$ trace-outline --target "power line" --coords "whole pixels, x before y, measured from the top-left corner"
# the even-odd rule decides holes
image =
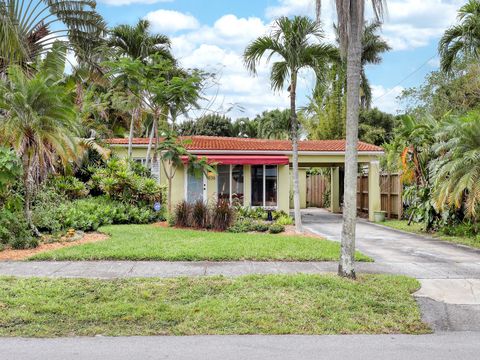
[[[390,90],[379,96],[373,99],[373,101],[379,100],[380,99],[392,92],[394,91],[395,87],[399,86],[400,85],[416,73],[426,65],[433,59],[438,56],[436,54],[429,58],[423,63],[413,71],[406,76],[392,87]]]

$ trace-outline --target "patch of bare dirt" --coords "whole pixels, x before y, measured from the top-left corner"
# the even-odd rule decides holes
[[[169,227],[168,222],[164,221],[162,222],[156,222],[152,224],[152,226],[159,227]]]
[[[305,230],[304,230],[303,234],[297,234],[295,230],[295,226],[293,225],[286,225],[285,227],[285,231],[280,234],[284,235],[293,236],[297,236],[312,237],[320,239],[324,239],[324,238],[312,232]]]
[[[70,241],[63,241],[48,243],[42,243],[37,247],[33,249],[23,249],[21,250],[7,249],[3,251],[0,251],[0,261],[24,260],[36,254],[43,252],[57,249],[67,247],[88,243],[106,240],[108,237],[108,235],[96,232],[84,234],[82,238],[78,240]]]

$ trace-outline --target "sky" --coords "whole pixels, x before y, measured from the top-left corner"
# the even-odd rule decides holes
[[[314,16],[314,0],[97,0],[97,8],[111,27],[120,24],[134,24],[140,19],[147,18],[151,23],[153,32],[166,34],[171,38],[173,54],[185,68],[198,68],[217,74],[216,82],[211,82],[206,90],[206,100],[199,111],[191,113],[192,118],[211,111],[223,113],[233,118],[248,116],[252,117],[265,110],[289,107],[289,97],[285,90],[274,93],[270,88],[268,63],[261,63],[257,76],[253,76],[245,69],[242,59],[243,50],[252,40],[269,32],[276,17],[300,15]],[[403,89],[421,84],[428,73],[438,68],[437,43],[445,29],[455,23],[457,10],[466,0],[387,0],[387,11],[381,33],[393,49],[384,55],[382,64],[368,66],[367,73],[373,92],[373,105],[386,112],[396,113],[402,109],[396,98]],[[334,0],[323,0],[322,21],[325,33],[325,41],[333,41],[332,25],[335,20]],[[298,100],[299,106],[306,105],[315,80],[311,72],[303,71],[299,83]],[[367,19],[372,17],[372,12],[367,8]]]

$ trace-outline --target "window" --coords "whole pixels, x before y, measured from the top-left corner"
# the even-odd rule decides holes
[[[244,178],[243,165],[218,165],[217,170],[217,191],[219,199],[225,199],[231,202],[237,201],[243,204],[244,194]]]
[[[244,200],[244,178],[243,165],[232,165],[231,169],[232,173],[231,175],[232,191],[232,201],[235,201],[241,203],[239,204],[243,204]]]
[[[160,161],[159,159],[151,158],[149,162],[148,169],[149,169],[152,176],[154,178],[158,181],[160,180]],[[142,165],[145,166],[146,163],[145,158],[133,158],[133,161]]]
[[[220,165],[217,167],[218,177],[217,175],[218,189],[218,199],[225,199],[229,201],[230,201],[230,194],[231,196],[230,187],[230,165]]]
[[[277,165],[254,165],[252,168],[252,198],[251,200],[252,206],[277,206]]]
[[[265,168],[265,206],[277,206],[277,166],[273,165],[266,165]]]

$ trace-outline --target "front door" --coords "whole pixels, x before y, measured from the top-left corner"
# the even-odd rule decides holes
[[[194,175],[187,171],[186,192],[186,198],[187,202],[192,203],[196,202],[198,200],[205,201],[207,197],[206,192],[207,188],[205,176],[204,175],[199,177],[194,176]]]

